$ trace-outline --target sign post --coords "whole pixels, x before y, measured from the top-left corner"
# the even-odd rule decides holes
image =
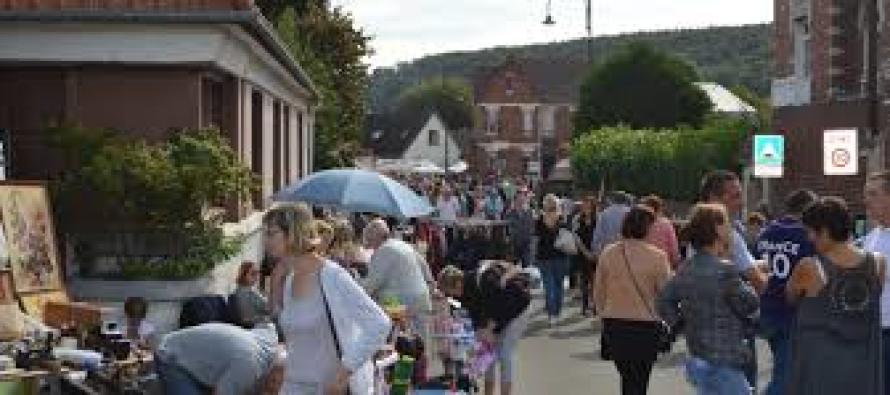
[[[783,170],[785,155],[784,135],[754,135],[754,147],[753,151],[754,159],[754,176],[758,178],[781,178],[783,175]]]
[[[854,175],[858,174],[858,163],[859,159],[858,144],[858,134],[856,129],[833,129],[824,131],[823,140],[823,153],[824,175]]]

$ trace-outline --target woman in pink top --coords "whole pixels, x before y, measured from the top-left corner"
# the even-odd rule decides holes
[[[650,195],[641,200],[642,204],[651,208],[655,213],[657,218],[651,229],[647,237],[647,241],[664,251],[667,255],[672,269],[676,270],[680,261],[679,245],[675,228],[671,220],[665,217],[663,213],[663,203],[662,199],[654,195]]]

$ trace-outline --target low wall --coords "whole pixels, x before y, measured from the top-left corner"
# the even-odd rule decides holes
[[[155,325],[160,333],[165,333],[177,328],[182,302],[193,297],[210,294],[227,295],[233,292],[240,263],[246,260],[259,261],[262,255],[262,233],[259,219],[262,215],[258,213],[237,224],[227,224],[224,231],[229,235],[242,234],[247,236],[240,252],[225,262],[219,264],[207,274],[197,279],[184,281],[122,281],[73,278],[68,279],[68,290],[72,299],[79,301],[86,301],[108,308],[108,315],[105,319],[121,319],[123,315],[123,302],[128,297],[144,297],[149,303],[148,320]]]

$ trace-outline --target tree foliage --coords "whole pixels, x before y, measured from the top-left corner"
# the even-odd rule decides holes
[[[576,181],[581,187],[597,189],[603,183],[607,189],[620,189],[640,195],[654,193],[667,198],[691,202],[695,199],[701,177],[709,171],[716,169],[727,169],[738,170],[741,166],[740,151],[746,135],[748,125],[742,120],[735,119],[713,118],[703,129],[680,128],[667,130],[635,129],[625,126],[606,127],[590,131],[577,139],[572,147],[572,163]]]
[[[239,250],[240,240],[225,237],[219,227],[221,218],[213,216],[208,208],[238,196],[247,196],[256,185],[251,170],[240,162],[226,139],[215,129],[174,132],[164,143],[151,144],[143,140],[130,140],[108,130],[61,126],[47,131],[53,145],[62,152],[66,170],[53,185],[61,224],[65,227],[74,221],[69,220],[87,197],[93,207],[103,207],[102,227],[110,232],[125,229],[132,232],[166,233],[176,240],[175,246],[169,246],[170,260],[162,263],[129,262],[130,267],[140,266],[145,276],[155,278],[181,278],[198,276]]]
[[[424,81],[419,85],[408,88],[400,94],[395,107],[392,111],[392,119],[400,120],[415,125],[426,120],[421,118],[426,118],[430,113],[435,112],[439,114],[448,127],[455,129],[468,128],[472,127],[474,123],[474,101],[472,87],[463,80],[455,78],[437,78]]]
[[[595,128],[624,124],[636,129],[647,128],[668,128],[683,124],[697,127],[701,125],[712,106],[708,96],[694,84],[699,78],[694,68],[682,60],[644,44],[631,44],[622,51],[593,68],[581,87],[579,104],[575,119],[576,136]]]
[[[762,97],[769,94],[770,25],[766,24],[636,33],[608,36],[595,37],[592,45],[594,60],[598,62],[610,56],[629,43],[643,41],[685,60],[696,67],[703,80],[716,82],[726,87],[744,85]],[[509,55],[521,59],[543,60],[562,59],[569,61],[585,61],[586,39],[576,39],[567,41],[511,47],[499,47],[474,51],[457,52],[426,56],[411,62],[402,63],[395,67],[376,68],[371,78],[369,104],[373,112],[381,112],[393,105],[400,92],[422,80],[440,75],[463,78],[471,81],[475,79],[480,70],[501,64]]]
[[[320,169],[350,165],[359,148],[358,142],[363,128],[366,109],[366,97],[368,82],[367,66],[363,59],[371,53],[368,36],[354,26],[352,18],[339,7],[328,9],[324,2],[307,1],[296,2],[305,7],[301,12],[289,4],[277,16],[271,12],[266,17],[275,17],[278,33],[294,57],[310,76],[320,93],[321,105],[316,112],[315,135],[315,168]]]

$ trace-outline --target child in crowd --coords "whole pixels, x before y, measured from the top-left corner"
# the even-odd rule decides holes
[[[147,301],[141,297],[129,297],[125,300],[124,309],[126,323],[125,328],[125,336],[139,346],[147,349],[153,345],[154,337],[156,331],[154,326],[146,320],[148,309]]]

